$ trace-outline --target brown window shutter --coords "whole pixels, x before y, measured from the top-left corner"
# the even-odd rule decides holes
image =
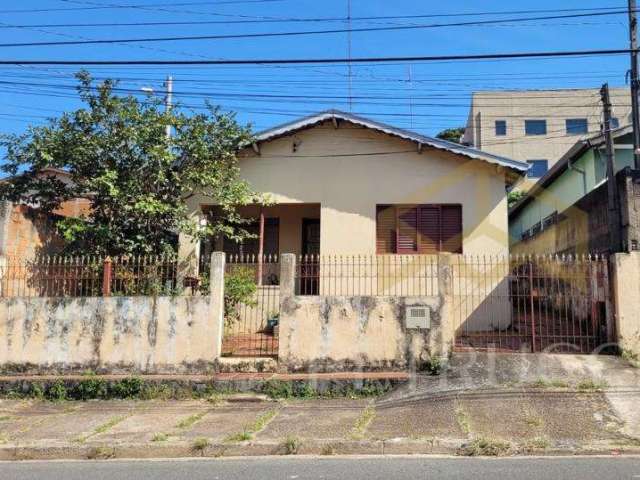
[[[440,251],[454,253],[462,253],[462,207],[459,205],[442,205],[441,210],[441,239],[442,243]]]
[[[417,227],[418,221],[417,219],[418,207],[397,207],[398,216],[397,253],[415,253],[417,250],[417,245],[418,241],[417,236]]]
[[[437,205],[423,205],[419,207],[418,220],[418,229],[419,235],[418,252],[424,254],[436,254],[440,249],[440,207]]]
[[[378,254],[390,254],[396,252],[396,214],[395,207],[390,206],[378,205],[376,215],[376,246]]]

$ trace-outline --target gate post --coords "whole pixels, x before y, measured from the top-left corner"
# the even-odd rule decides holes
[[[442,303],[440,315],[440,354],[446,357],[454,347],[456,340],[456,331],[459,326],[455,324],[455,316],[453,302],[453,259],[454,255],[447,253],[438,253],[438,260],[437,270],[438,280],[438,293]],[[458,265],[463,260],[463,256],[457,255]]]
[[[282,303],[283,299],[295,295],[295,282],[296,260],[296,255],[287,253],[281,255],[280,260],[280,302]]]
[[[532,349],[532,353],[536,353],[536,325],[535,316],[534,297],[534,293],[533,278],[534,280],[533,271],[533,262],[531,257],[529,257],[529,291],[530,297],[531,319],[531,331]]]
[[[221,252],[215,252],[211,255],[210,268],[210,285],[209,289],[210,299],[210,311],[212,326],[212,332],[214,348],[213,355],[216,359],[220,357],[222,350],[222,339],[224,332],[224,291],[225,253]]]

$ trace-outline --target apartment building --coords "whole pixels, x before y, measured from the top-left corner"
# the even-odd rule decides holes
[[[530,166],[527,177],[520,187],[526,190],[545,174],[577,141],[601,133],[602,111],[599,89],[564,89],[556,90],[482,91],[473,93],[470,110],[462,143],[492,154],[527,162]],[[615,88],[610,91],[613,112],[612,127],[617,128],[631,123],[631,100],[628,88]]]

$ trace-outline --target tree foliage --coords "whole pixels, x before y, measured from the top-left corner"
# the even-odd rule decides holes
[[[78,93],[85,107],[50,120],[45,126],[30,127],[23,135],[2,135],[0,143],[6,150],[6,164],[1,168],[14,178],[0,185],[0,198],[37,205],[43,212],[53,212],[67,200],[85,197],[90,203],[90,213],[82,218],[59,218],[57,224],[69,253],[120,254],[166,253],[175,247],[176,233],[183,232],[200,237],[223,234],[237,239],[247,235],[243,227],[246,223],[237,213],[235,207],[260,200],[240,178],[236,152],[251,141],[251,129],[239,125],[232,114],[210,107],[207,113],[187,114],[179,107],[165,112],[161,101],[150,96],[142,101],[133,96],[117,96],[117,82],[109,80],[96,84],[87,72],[79,72]],[[219,205],[219,212],[205,227],[190,218],[186,202],[197,195],[206,195]],[[53,174],[42,172],[48,168],[63,169],[70,175],[71,182],[66,182]],[[166,125],[171,125],[173,132],[169,138],[165,133]]]
[[[446,129],[438,133],[436,137],[440,139],[449,141],[451,142],[460,143],[463,133],[464,135],[465,127],[459,127],[453,128]]]

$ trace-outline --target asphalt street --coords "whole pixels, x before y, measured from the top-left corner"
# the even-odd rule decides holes
[[[0,480],[155,480],[184,479],[195,480],[313,480],[328,479],[370,480],[483,479],[561,479],[565,480],[608,479],[640,479],[640,457],[546,457],[488,458],[386,457],[266,457],[260,458],[158,460],[122,461],[118,460],[96,461],[33,461],[0,463]]]

